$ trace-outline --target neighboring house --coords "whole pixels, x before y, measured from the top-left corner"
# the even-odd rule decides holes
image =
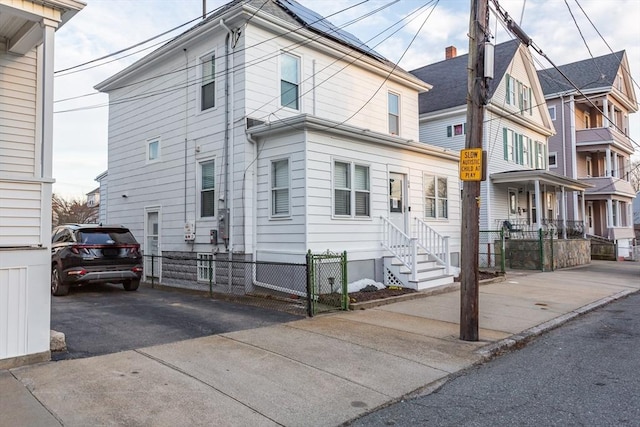
[[[637,100],[625,50],[615,53],[563,65],[555,69],[540,70],[538,74],[557,133],[550,141],[549,157],[556,172],[592,185],[586,192],[586,213],[587,233],[614,241],[618,249],[617,257],[629,257],[633,235],[632,202],[635,192],[630,182],[630,156],[635,151],[629,135],[629,114],[638,111]],[[582,212],[575,197],[568,210]]]
[[[566,209],[565,196],[572,192],[584,200],[584,192],[589,185],[548,171],[548,155],[547,140],[555,131],[547,108],[529,50],[515,39],[495,46],[494,76],[489,82],[483,129],[483,147],[487,154],[487,180],[481,184],[480,209],[480,230],[519,230],[510,237],[534,237],[541,231],[556,238],[585,237],[581,220]],[[420,140],[431,141],[447,149],[457,151],[465,147],[468,67],[468,55],[457,56],[455,47],[447,47],[444,60],[410,72],[434,87],[420,96]]]
[[[0,0],[0,321],[0,369],[50,359],[50,264],[52,176],[53,70],[54,32],[83,7],[84,3],[73,0]]]
[[[449,254],[439,256],[441,267],[431,281],[419,276],[411,257],[402,259],[412,270],[405,276],[382,258],[398,248],[411,249],[410,234],[434,230],[449,238],[454,265],[459,254],[460,214],[456,153],[419,142],[418,94],[429,89],[429,85],[397,67],[350,35],[292,0],[231,1],[211,16],[141,60],[96,86],[98,90],[110,94],[108,173],[100,176],[101,188],[108,182],[108,193],[101,193],[108,223],[121,223],[130,228],[141,242],[146,255],[164,255],[163,262],[152,270],[164,284],[182,285],[199,278],[165,260],[198,257],[199,272],[210,258],[238,260],[303,263],[307,252],[348,252],[348,281],[367,278],[421,288],[452,282],[445,265]],[[152,274],[149,262],[144,274]]]
[[[106,171],[96,177],[95,180],[99,184],[98,191],[98,196],[99,200],[106,202],[99,203],[98,223],[108,224],[107,220],[106,211],[106,203],[108,191],[108,179],[107,181],[108,172]]]
[[[91,223],[99,223],[100,211],[100,187],[98,187],[86,194],[86,206],[91,209],[92,213],[91,218],[86,222]]]

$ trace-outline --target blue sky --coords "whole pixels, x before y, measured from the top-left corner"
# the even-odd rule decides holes
[[[461,55],[468,51],[467,31],[470,0],[442,0],[436,3],[425,0],[372,0],[357,6],[362,0],[297,0],[302,4],[326,16],[337,13],[329,19],[338,26],[356,19],[377,8],[388,4],[384,11],[360,20],[345,28],[392,61],[409,70],[444,59],[445,46],[455,45]],[[558,65],[611,53],[607,44],[615,51],[626,50],[635,84],[636,96],[640,96],[640,0],[501,0],[499,5],[511,15],[550,59]],[[202,0],[86,0],[87,6],[56,33],[56,70],[62,70],[109,54],[131,46],[196,18],[202,14]],[[69,101],[55,102],[54,109],[54,191],[66,197],[81,197],[98,185],[93,179],[107,169],[107,152],[108,100],[105,94],[96,94]],[[101,61],[99,66],[70,74],[59,73],[55,80],[55,99],[60,100],[95,93],[93,86],[119,71],[154,48],[111,62]],[[427,8],[400,31],[384,40],[374,37],[381,29],[410,16],[411,12],[428,3],[436,6]],[[492,15],[491,28],[497,44],[511,38]],[[640,112],[631,116],[630,136],[640,144]],[[224,4],[225,0],[207,0],[207,10],[211,11]],[[550,68],[550,64],[534,53],[537,68]],[[167,35],[145,46],[166,40],[172,36]],[[573,12],[582,34],[578,30],[569,11]],[[587,18],[585,13],[605,40],[600,37]],[[350,6],[355,6],[342,13],[338,13]]]

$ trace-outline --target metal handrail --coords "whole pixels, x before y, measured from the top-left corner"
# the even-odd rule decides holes
[[[436,260],[440,264],[445,266],[446,270],[446,274],[450,274],[451,260],[450,262],[449,240],[449,236],[444,236],[439,233],[422,220],[416,217],[415,220],[416,223],[415,232],[417,239],[417,245]]]

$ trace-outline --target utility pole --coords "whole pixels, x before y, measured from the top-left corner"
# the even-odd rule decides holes
[[[460,339],[467,341],[478,341],[479,337],[479,272],[478,267],[479,255],[479,214],[481,181],[463,181],[462,210],[461,276]],[[471,0],[471,5],[469,29],[468,80],[467,111],[467,122],[466,149],[483,149],[483,130],[484,108],[487,99],[487,81],[485,77],[484,50],[487,39],[488,17],[488,0]]]

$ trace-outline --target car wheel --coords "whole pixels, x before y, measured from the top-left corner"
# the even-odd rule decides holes
[[[66,296],[69,292],[69,285],[63,283],[59,269],[56,265],[52,266],[51,279],[51,289],[52,295],[57,296]]]
[[[135,291],[138,289],[140,282],[140,280],[130,280],[132,281],[127,281],[123,283],[123,286],[126,291]]]

